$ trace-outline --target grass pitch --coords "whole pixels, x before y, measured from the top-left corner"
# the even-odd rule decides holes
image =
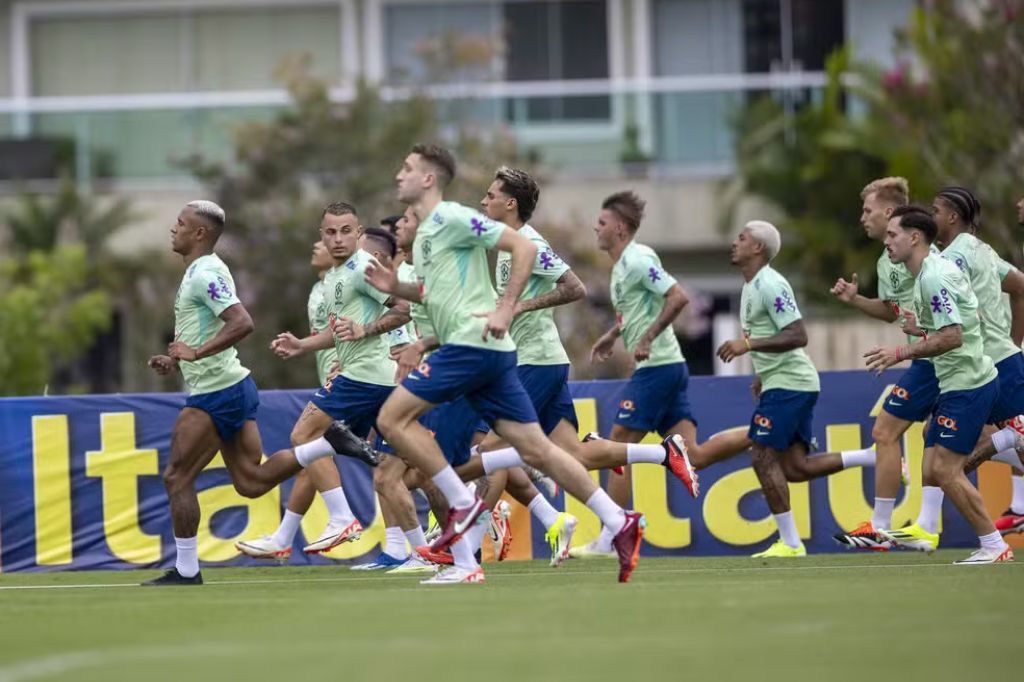
[[[556,571],[537,561],[485,566],[488,582],[481,586],[420,587],[416,578],[350,572],[345,566],[248,569],[204,569],[205,586],[196,588],[137,588],[135,583],[158,574],[152,571],[0,575],[0,680],[290,680],[294,679],[393,680],[763,680],[962,680],[1014,676],[1024,669],[1019,626],[1024,606],[1024,563],[970,568],[949,565],[969,552],[953,550],[929,556],[912,553],[828,555],[767,563],[747,558],[643,559],[630,585],[616,585],[613,561],[570,562]]]

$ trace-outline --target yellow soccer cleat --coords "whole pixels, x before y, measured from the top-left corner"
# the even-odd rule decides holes
[[[545,532],[545,539],[548,543],[551,551],[550,565],[557,568],[562,562],[569,558],[569,547],[577,522],[576,516],[563,512],[558,515],[556,522]]]
[[[753,554],[751,558],[791,558],[804,557],[808,554],[802,542],[796,549],[786,544],[780,539],[773,544],[765,551]]]
[[[896,544],[905,548],[931,553],[937,549],[939,544],[939,534],[927,532],[916,523],[899,529],[879,530],[880,535]]]

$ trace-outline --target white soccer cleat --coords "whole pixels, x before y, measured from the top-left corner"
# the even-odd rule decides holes
[[[428,585],[471,584],[476,584],[485,582],[485,577],[482,568],[478,567],[471,570],[454,566],[442,568],[434,577],[421,581],[421,584]]]
[[[358,540],[363,530],[362,524],[356,519],[352,521],[344,525],[344,521],[331,520],[319,538],[305,547],[303,551],[308,554],[324,553],[343,543]]]
[[[407,560],[401,565],[386,572],[389,574],[410,575],[425,574],[434,574],[437,570],[438,566],[424,559],[416,552],[412,552]]]
[[[982,565],[1009,562],[1013,562],[1015,560],[1013,552],[1009,546],[1005,546],[1005,548],[1000,550],[981,548],[972,553],[968,558],[952,562],[956,565]]]
[[[551,551],[550,566],[556,568],[569,557],[569,549],[574,531],[578,522],[575,516],[561,511],[556,521],[545,533],[545,539],[548,543]]]
[[[511,530],[508,520],[511,513],[511,508],[508,502],[504,500],[499,500],[490,514],[487,531],[493,545],[494,554],[496,561],[503,561],[507,558],[512,542]]]
[[[597,540],[583,546],[575,547],[568,550],[568,557],[576,559],[594,559],[617,558],[617,553],[612,549],[605,550],[597,547]]]
[[[292,551],[292,547],[282,545],[275,541],[273,535],[267,535],[257,539],[240,541],[235,544],[236,548],[243,554],[253,558],[275,560],[281,563],[285,562],[290,558]]]

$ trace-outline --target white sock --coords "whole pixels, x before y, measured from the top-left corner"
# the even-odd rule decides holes
[[[1017,432],[1011,427],[1006,427],[992,434],[991,441],[997,452],[1014,449],[1016,442]]]
[[[776,521],[779,531],[781,540],[788,546],[794,548],[798,548],[802,545],[796,526],[792,511],[773,515]]]
[[[660,444],[639,444],[629,443],[626,446],[628,464],[641,463],[650,463],[661,464],[665,461],[666,453],[664,446]]]
[[[917,525],[930,533],[937,533],[938,524],[941,513],[942,503],[944,498],[944,494],[940,487],[934,486],[924,486],[922,489],[922,497],[921,508],[917,520]]]
[[[1011,477],[1012,483],[1012,499],[1010,507],[1013,512],[1017,514],[1024,514],[1024,476],[1019,476],[1015,475]]]
[[[408,559],[408,551],[406,545],[406,537],[401,528],[397,526],[385,528],[385,533],[386,543],[383,552],[396,559]]]
[[[293,543],[301,522],[303,515],[286,509],[285,513],[280,525],[273,535],[273,541],[280,546],[285,547],[290,547]]]
[[[498,470],[524,466],[524,463],[518,452],[513,448],[509,447],[487,452],[481,453],[482,462],[484,469],[487,474],[491,474]]]
[[[557,520],[559,513],[547,500],[540,492],[529,502],[528,511],[537,518],[546,529],[549,529]]]
[[[1001,535],[997,530],[992,533],[983,536],[979,536],[980,544],[982,548],[1000,552],[1007,548],[1007,544]]]
[[[1021,467],[1021,461],[1016,450],[1014,448],[1010,448],[999,451],[990,459],[993,461],[1003,463],[1013,467]]]
[[[876,450],[869,448],[865,449],[845,451],[840,452],[844,469],[861,466],[874,466],[876,462]]]
[[[191,578],[198,574],[199,570],[197,546],[197,536],[186,538],[181,538],[174,536],[177,553],[175,567],[180,575],[186,578]]]
[[[603,525],[608,528],[613,537],[620,531],[625,524],[625,517],[624,512],[610,497],[604,489],[598,488],[586,502],[586,506],[592,510],[601,520]]]
[[[455,566],[468,570],[474,570],[480,566],[477,562],[467,533],[455,543],[452,545],[451,549]]]
[[[453,508],[465,508],[471,506],[474,502],[474,496],[458,476],[450,465],[446,465],[446,467],[433,476],[432,480],[446,498],[449,504]]]
[[[876,497],[874,503],[873,513],[871,522],[873,527],[876,531],[880,529],[890,529],[892,522],[892,516],[895,504],[895,498],[882,498]]]
[[[325,438],[319,437],[313,441],[295,446],[293,450],[296,458],[301,466],[308,467],[312,462],[336,454],[333,448]]]
[[[419,525],[414,528],[403,532],[410,545],[413,547],[425,546],[427,543],[423,530]]]
[[[474,553],[481,549],[484,536],[487,530],[487,524],[483,523],[476,523],[471,529],[466,532],[466,536],[469,541],[470,548]]]
[[[320,493],[328,509],[330,522],[339,522],[344,525],[350,523],[354,519],[354,515],[350,507],[342,487],[338,486],[336,488]]]
[[[602,528],[598,538],[594,542],[594,546],[595,550],[603,552],[608,552],[612,551],[612,542],[614,538],[614,534],[606,526],[602,526]]]

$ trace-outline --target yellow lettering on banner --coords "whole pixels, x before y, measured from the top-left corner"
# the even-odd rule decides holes
[[[121,560],[130,563],[153,563],[159,561],[161,554],[160,536],[143,533],[139,523],[138,476],[159,474],[158,452],[154,449],[140,450],[136,448],[135,414],[131,412],[120,413],[103,413],[100,417],[101,451],[86,451],[86,475],[101,479],[103,498],[103,519],[105,536],[112,553]]]
[[[578,519],[578,524],[573,535],[572,547],[585,545],[596,539],[600,532],[601,524],[598,518],[584,503],[565,493],[564,498],[565,511]],[[596,400],[592,398],[573,400],[579,424],[579,435],[598,431]],[[599,481],[599,472],[593,470],[590,475],[593,480]]]
[[[667,470],[664,466],[649,463],[632,465],[633,500],[636,509],[645,515],[647,523],[644,539],[653,545],[664,549],[688,547],[691,543],[691,520],[673,517],[668,505]],[[662,441],[656,434],[649,433],[641,443],[656,444]]]
[[[711,534],[720,541],[737,546],[755,544],[771,537],[778,528],[771,514],[759,520],[748,520],[739,514],[739,501],[749,493],[762,490],[754,469],[748,467],[731,473],[718,480],[706,493],[703,511],[704,521]],[[791,507],[800,537],[808,540],[811,536],[809,486],[805,483],[789,483]]]
[[[276,487],[261,497],[253,499],[246,498],[238,494],[231,483],[201,490],[197,495],[201,510],[201,521],[198,533],[198,556],[201,561],[226,561],[239,555],[234,543],[241,539],[266,535],[274,532],[280,521],[280,488]],[[215,536],[211,529],[212,518],[217,512],[234,507],[244,507],[247,512],[247,522],[237,535],[226,538]],[[203,471],[207,471],[226,467],[222,456],[219,452]]]
[[[839,526],[845,530],[851,530],[865,521],[870,520],[872,515],[872,506],[866,501],[863,490],[863,477],[867,475],[874,476],[874,468],[857,467],[841,471],[828,477],[829,504],[834,518]],[[903,500],[895,507],[892,521],[893,527],[898,528],[915,519],[921,505],[921,476],[923,453],[923,423],[914,423],[903,436],[903,451],[908,460],[910,471],[914,473],[910,487],[906,491]],[[855,423],[826,426],[826,437],[827,447],[830,452],[861,449],[860,426]]]
[[[357,558],[379,547],[383,547],[386,541],[385,527],[379,501],[374,493],[375,507],[375,515],[372,523],[366,527],[358,540],[341,544],[322,556],[340,560]],[[316,495],[312,504],[302,520],[301,524],[302,530],[307,542],[311,542],[320,536],[329,521],[329,514],[327,508],[320,495]]]
[[[36,551],[36,562],[40,565],[64,565],[72,562],[72,520],[70,466],[68,423],[66,415],[47,415],[32,417],[34,504]]]

